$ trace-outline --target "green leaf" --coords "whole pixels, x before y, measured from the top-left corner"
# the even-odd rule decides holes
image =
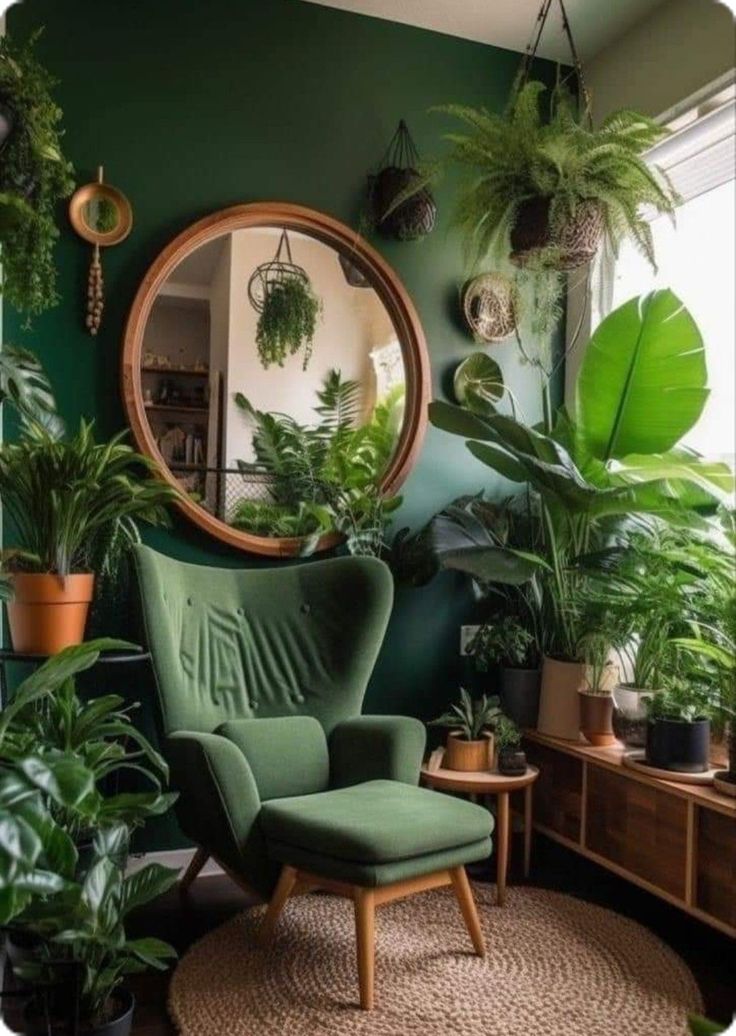
[[[576,425],[582,448],[604,462],[632,454],[650,454],[667,452],[691,429],[702,413],[708,395],[704,347],[697,325],[688,310],[670,290],[664,289],[630,300],[606,317],[591,337],[581,365],[576,388]]]
[[[122,916],[126,916],[129,912],[151,901],[164,893],[177,881],[178,871],[158,864],[151,864],[125,878],[122,886],[121,909]]]
[[[635,454],[624,457],[621,462],[612,466],[611,473],[615,479],[627,482],[637,482],[662,479],[671,482],[675,494],[688,506],[704,506],[716,500],[727,506],[732,503],[734,491],[734,473],[727,463],[705,460],[686,448],[681,447],[664,453],[647,455]],[[701,491],[697,495],[695,489]]]
[[[444,552],[441,558],[442,567],[465,572],[481,582],[492,582],[510,585],[520,585],[528,581],[543,568],[547,567],[544,560],[533,555],[497,547],[474,546]]]
[[[690,1015],[688,1021],[692,1036],[716,1036],[716,1034],[722,1034],[726,1031],[725,1027],[717,1023],[714,1023],[703,1017],[698,1015]]]
[[[494,445],[469,440],[466,444],[472,455],[504,477],[514,482],[521,483],[527,481],[527,475],[523,466],[508,453]]]
[[[53,758],[39,757],[29,757],[18,762],[18,768],[30,781],[58,804],[67,808],[77,806],[94,788],[94,775],[82,763],[77,755],[66,755]]]
[[[470,412],[462,407],[439,401],[434,401],[429,404],[429,419],[434,426],[450,433],[462,436],[467,439],[475,439],[489,441],[495,441],[497,436],[486,419]]]
[[[162,971],[167,967],[165,961],[177,958],[177,952],[171,945],[159,939],[151,937],[127,941],[125,949],[143,963]]]

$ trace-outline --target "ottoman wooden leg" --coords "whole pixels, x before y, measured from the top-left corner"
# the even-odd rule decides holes
[[[258,933],[259,940],[263,943],[269,942],[279,916],[287,900],[293,891],[297,881],[298,873],[296,869],[288,865],[284,865],[275,889]]]
[[[453,885],[467,929],[477,956],[485,957],[485,947],[484,940],[475,902],[465,869],[463,866],[451,869],[450,873]]]
[[[374,1005],[375,941],[375,896],[372,889],[356,887],[354,891],[354,902],[356,929],[358,971],[360,995],[360,1005],[363,1010],[372,1010]]]

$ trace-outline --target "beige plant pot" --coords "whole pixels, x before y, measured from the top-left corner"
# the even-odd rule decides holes
[[[584,663],[564,662],[546,656],[543,661],[538,722],[537,729],[543,735],[574,741],[580,741],[580,693],[588,689],[587,668]]]
[[[469,741],[462,739],[458,733],[453,732],[448,735],[443,763],[444,768],[462,772],[478,772],[492,769],[494,750],[494,739],[492,733],[485,733],[481,739]]]

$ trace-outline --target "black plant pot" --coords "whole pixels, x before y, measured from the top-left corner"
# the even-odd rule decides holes
[[[646,761],[660,769],[685,773],[698,773],[708,770],[710,743],[710,720],[702,718],[688,721],[660,718],[648,721],[646,747]]]
[[[499,750],[498,757],[498,772],[503,775],[508,776],[522,776],[526,773],[527,763],[525,752],[517,748],[510,747],[506,747]]]
[[[127,988],[117,989],[113,996],[113,1013],[110,1019],[94,1026],[80,1019],[79,1036],[130,1036],[135,1008],[135,998]],[[65,1036],[69,1031],[70,1018],[50,1017],[50,1028],[47,1023],[44,1010],[38,998],[34,998],[27,1005],[24,1011],[25,1025],[25,1036]]]
[[[500,667],[498,671],[500,701],[503,711],[522,729],[534,729],[537,725],[540,695],[541,673],[540,669],[525,669]]]

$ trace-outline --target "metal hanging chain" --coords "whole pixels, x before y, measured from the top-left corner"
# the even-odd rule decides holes
[[[532,35],[532,38],[527,46],[517,77],[514,93],[518,92],[528,79],[533,61],[536,57],[537,52],[554,0],[543,0]],[[586,117],[591,121],[591,99],[585,80],[582,66],[565,7],[564,0],[558,0],[562,19],[563,29],[567,38],[580,91],[584,105]]]

